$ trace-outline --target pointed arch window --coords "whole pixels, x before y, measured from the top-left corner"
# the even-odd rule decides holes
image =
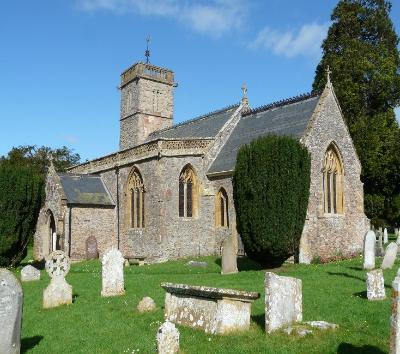
[[[324,212],[328,214],[343,214],[343,166],[338,152],[335,146],[331,144],[326,151],[324,159],[323,174],[324,203]]]
[[[228,202],[228,196],[224,188],[220,188],[219,192],[217,193],[216,200],[216,208],[215,212],[216,220],[216,226],[218,227],[222,227],[227,228],[229,227],[229,223]]]
[[[191,166],[186,166],[182,171],[179,177],[179,217],[188,217],[188,218],[197,216],[197,205],[198,201],[197,188],[197,179],[196,175],[194,171]]]
[[[145,191],[144,187],[143,180],[139,171],[135,168],[131,173],[128,183],[127,188],[127,197],[129,216],[129,224],[130,228],[144,228],[145,224]]]

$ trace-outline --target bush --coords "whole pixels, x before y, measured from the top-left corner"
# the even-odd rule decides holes
[[[0,164],[0,266],[14,266],[24,257],[26,250],[26,246],[33,234],[43,198],[43,187],[44,183],[43,176],[35,172],[32,168],[24,166],[7,166],[4,164]]]
[[[308,205],[310,182],[310,156],[306,148],[293,138],[268,135],[245,145],[239,150],[233,180],[233,194],[236,211],[237,229],[242,239],[247,255],[264,265],[271,266],[280,265],[284,260],[293,255],[297,256]]]

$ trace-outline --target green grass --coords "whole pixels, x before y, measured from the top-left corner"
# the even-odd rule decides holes
[[[74,301],[72,305],[43,310],[42,305],[42,292],[49,282],[49,278],[43,269],[41,281],[24,284],[24,303],[22,333],[22,352],[35,353],[155,353],[155,333],[163,320],[164,291],[159,284],[164,281],[240,289],[261,292],[261,298],[253,303],[251,329],[244,333],[224,336],[208,335],[199,330],[194,330],[180,326],[182,353],[325,353],[387,353],[389,344],[390,298],[390,286],[399,264],[385,272],[386,292],[388,299],[378,302],[367,302],[365,291],[365,272],[362,268],[362,258],[328,264],[306,265],[287,265],[274,271],[278,274],[297,277],[303,280],[303,320],[324,320],[339,324],[339,329],[322,332],[315,331],[307,337],[288,336],[282,333],[266,335],[264,331],[264,272],[257,265],[241,259],[239,265],[242,271],[234,275],[220,275],[219,259],[215,257],[204,257],[209,265],[205,268],[192,268],[185,266],[186,260],[143,266],[131,266],[125,269],[126,296],[107,298],[100,297],[101,283],[101,265],[97,260],[73,264],[66,280],[73,286]],[[151,296],[157,304],[157,310],[152,313],[141,314],[136,311],[136,305],[143,296]],[[18,276],[21,269],[15,269]]]

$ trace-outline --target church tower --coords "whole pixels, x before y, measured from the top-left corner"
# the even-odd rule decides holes
[[[171,127],[173,123],[173,89],[175,85],[173,71],[146,63],[139,62],[129,68],[121,74],[121,85],[120,83],[121,95],[120,128],[120,150],[128,149],[139,144],[143,143],[150,133],[164,128]]]

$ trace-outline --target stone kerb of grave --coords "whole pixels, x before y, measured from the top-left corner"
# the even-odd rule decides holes
[[[398,250],[398,246],[397,243],[393,242],[390,242],[386,249],[384,258],[382,262],[381,267],[383,269],[388,269],[392,268],[395,262],[397,255]]]
[[[11,272],[6,269],[0,269],[0,354],[20,354],[20,342],[22,318],[23,293],[21,285],[15,276]]]
[[[183,325],[204,330],[206,333],[217,334],[223,334],[236,331],[248,330],[250,325],[251,303],[260,297],[260,293],[242,291],[231,289],[223,289],[210,287],[168,283],[162,283],[161,286],[166,291],[165,306],[165,315],[166,319],[172,322]]]
[[[68,273],[70,269],[70,258],[62,251],[58,250],[53,252],[46,257],[46,261],[45,268],[51,279],[49,286],[44,290],[43,295],[43,308],[49,308],[54,307],[65,304],[72,304],[72,286],[65,281],[65,277]]]
[[[292,323],[302,321],[302,280],[290,277],[279,276],[271,272],[266,272],[265,277],[265,329],[267,333],[270,333]]]
[[[23,267],[21,271],[21,280],[22,282],[35,281],[40,280],[40,271],[31,265],[26,265],[28,266]]]
[[[371,230],[366,233],[366,234],[364,238],[363,260],[364,260],[363,264],[363,268],[366,269],[374,269],[375,267],[375,256],[376,238],[375,233]]]
[[[392,284],[392,312],[391,316],[390,345],[390,354],[400,354],[400,298],[399,294],[400,290],[400,269],[399,269],[395,278]]]
[[[101,296],[105,297],[112,296],[117,296],[125,294],[124,285],[124,275],[123,271],[124,261],[125,261],[121,253],[118,249],[114,248],[108,251],[103,255],[102,260],[102,287]]]

